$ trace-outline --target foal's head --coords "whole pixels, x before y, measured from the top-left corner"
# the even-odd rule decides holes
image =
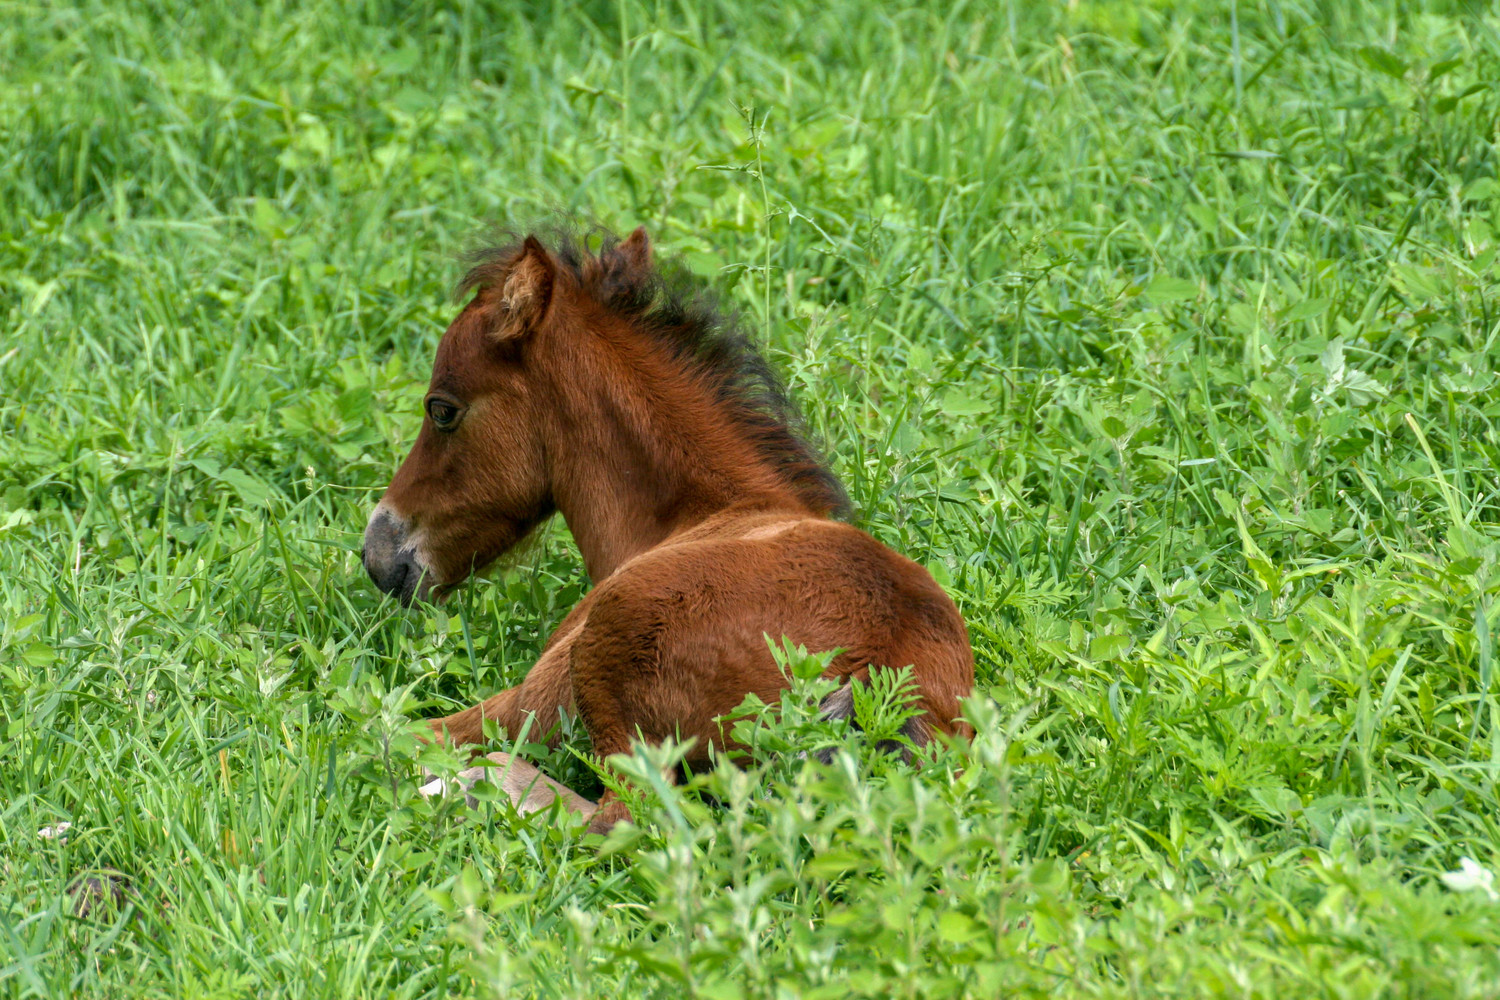
[[[526,378],[526,344],[549,317],[555,283],[561,278],[547,252],[535,237],[529,237],[498,266],[499,280],[484,283],[443,334],[437,350],[418,438],[369,519],[364,539],[363,564],[377,586],[405,602],[443,592],[509,550],[554,510],[542,442],[543,422],[548,416],[535,381]],[[646,235],[640,229],[629,240],[629,252],[644,252]]]
[[[578,319],[568,300],[579,276],[555,259],[534,235],[472,270],[460,288],[477,292],[440,339],[417,440],[369,520],[364,538],[363,564],[378,587],[404,601],[443,593],[508,551],[555,510],[543,441],[547,422],[556,417],[546,381],[535,377],[528,364],[532,341],[546,328],[569,325]],[[651,248],[643,227],[624,240],[610,243],[589,262],[595,271],[644,273],[650,270]]]
[[[699,488],[705,477],[673,476],[668,468],[739,464],[731,488],[770,484],[819,514],[842,510],[847,502],[839,484],[790,426],[792,411],[779,383],[742,334],[653,266],[647,234],[639,228],[623,241],[606,240],[597,253],[566,237],[549,249],[533,236],[486,257],[461,286],[476,292],[440,339],[418,439],[371,516],[365,534],[364,565],[379,588],[405,601],[442,594],[510,549],[561,504],[577,536],[580,523],[601,513],[578,505],[608,507],[625,502],[617,495],[581,500],[577,486],[580,465],[597,479],[631,461],[630,483],[654,475],[669,483],[655,499],[672,511],[719,501]],[[637,347],[660,361],[649,373],[638,364],[605,363],[604,343]],[[621,423],[639,439],[601,454],[602,434]],[[685,388],[677,396],[682,410],[665,409],[655,377]],[[592,402],[607,397],[622,401],[612,416],[579,408],[579,395]]]

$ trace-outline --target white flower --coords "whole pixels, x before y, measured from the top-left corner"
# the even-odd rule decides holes
[[[1479,889],[1484,891],[1492,901],[1500,900],[1500,895],[1493,886],[1495,874],[1469,857],[1462,857],[1460,861],[1460,868],[1456,871],[1443,873],[1441,878],[1448,887],[1457,892],[1463,892]]]

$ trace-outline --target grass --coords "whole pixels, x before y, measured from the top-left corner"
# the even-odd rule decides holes
[[[809,3],[32,3],[0,4],[0,851],[0,991],[8,996],[1491,997],[1500,992],[1500,906],[1485,881],[1500,863],[1500,711],[1494,633],[1500,610],[1500,323],[1495,314],[1500,18],[1469,2]],[[440,607],[404,611],[376,595],[357,564],[362,521],[418,426],[420,393],[463,252],[485,223],[578,211],[624,231],[639,223],[716,287],[765,340],[873,534],[930,566],[970,621],[979,672],[975,746],[912,772],[856,748],[825,769],[786,752],[822,736],[801,681],[782,720],[750,719],[761,756],[677,790],[642,783],[639,831],[597,845],[556,815],[521,820],[490,804],[476,818],[417,798],[410,723],[516,681],[587,582],[560,526],[511,568]],[[71,880],[104,870],[129,879],[120,903],[75,916]],[[541,761],[557,777],[597,791],[581,732]]]

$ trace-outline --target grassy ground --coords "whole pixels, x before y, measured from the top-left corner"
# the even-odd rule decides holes
[[[932,4],[832,3],[48,3],[0,1],[0,854],[0,992],[8,996],[950,996],[1492,997],[1500,993],[1500,905],[1487,881],[1500,860],[1500,705],[1493,624],[1500,615],[1496,259],[1500,22],[1484,4],[1285,0]],[[767,342],[856,501],[860,525],[931,567],[970,619],[980,679],[973,754],[910,772],[857,752],[826,771],[773,751],[809,738],[801,689],[757,768],[647,795],[640,834],[599,847],[557,817],[460,816],[415,798],[408,719],[437,713],[516,680],[586,583],[564,530],[445,607],[402,611],[372,591],[355,553],[365,516],[418,425],[420,395],[461,252],[483,225],[559,208],[623,229],[640,224],[718,287]],[[76,918],[66,885],[99,868],[129,877],[120,901]],[[598,790],[583,760],[566,750],[541,757],[557,776]]]

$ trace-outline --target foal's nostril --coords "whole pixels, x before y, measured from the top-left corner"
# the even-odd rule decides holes
[[[383,563],[375,562],[365,562],[365,568],[368,575],[380,590],[390,595],[402,595],[408,588],[408,581],[414,568],[412,560],[399,556]]]

